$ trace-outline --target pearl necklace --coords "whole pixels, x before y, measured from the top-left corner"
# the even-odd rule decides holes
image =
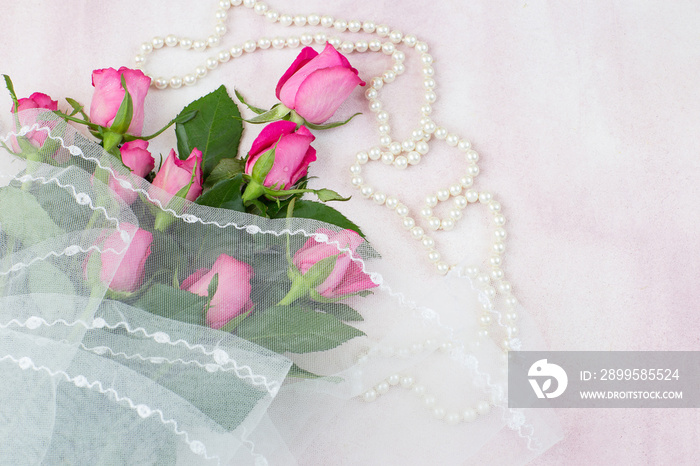
[[[501,210],[501,205],[490,192],[473,189],[474,179],[479,173],[478,165],[479,155],[472,147],[471,142],[435,123],[430,117],[433,103],[437,100],[433,58],[428,52],[428,45],[416,37],[370,21],[346,20],[315,14],[293,15],[278,12],[259,0],[220,0],[215,14],[216,22],[213,34],[204,39],[194,40],[173,35],[159,36],[141,44],[139,54],[135,56],[136,68],[144,69],[147,55],[166,46],[201,52],[220,46],[222,37],[227,33],[226,21],[230,7],[245,6],[271,22],[287,26],[319,26],[341,32],[376,34],[379,39],[350,41],[322,32],[305,32],[298,36],[252,39],[219,51],[191,73],[182,76],[156,77],[145,72],[157,89],[191,86],[221,64],[259,50],[330,44],[345,54],[370,51],[382,53],[393,58],[393,65],[379,76],[371,78],[365,96],[378,124],[379,144],[358,152],[350,169],[351,184],[366,198],[395,212],[401,220],[401,224],[425,249],[429,260],[441,276],[451,272],[467,277],[482,297],[479,338],[488,338],[493,321],[492,314],[498,315],[498,324],[506,330],[500,345],[504,353],[519,346],[516,309],[517,301],[501,267],[507,233],[504,227],[506,220]],[[363,166],[371,162],[380,162],[401,171],[417,165],[430,149],[429,142],[433,139],[445,142],[463,154],[467,164],[464,174],[448,186],[428,195],[417,219],[403,202],[395,196],[378,190],[366,182],[362,176]],[[443,260],[434,240],[418,222],[423,222],[429,232],[452,230],[463,216],[462,210],[473,204],[481,204],[488,208],[495,226],[488,273],[476,266],[458,267]],[[422,66],[424,102],[420,109],[420,125],[411,132],[411,137],[403,141],[396,141],[391,137],[390,116],[379,99],[380,90],[404,73],[405,52],[397,48],[401,44],[418,52]],[[425,387],[415,383],[415,378],[408,375],[393,374],[361,396],[366,401],[373,401],[394,385],[410,389],[422,399],[425,406],[432,410],[434,416],[451,424],[474,420],[477,414],[486,414],[495,400],[478,402],[474,408],[467,408],[460,412],[449,412],[436,405],[435,397],[426,393]],[[433,209],[453,198],[447,217],[440,218]],[[502,314],[495,311],[493,300],[498,294],[506,309]],[[452,342],[445,342],[439,347],[451,349]]]

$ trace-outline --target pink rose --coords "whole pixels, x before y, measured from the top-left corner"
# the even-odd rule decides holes
[[[252,267],[225,254],[221,254],[217,259],[210,270],[204,269],[199,269],[183,281],[180,289],[202,296],[208,296],[209,285],[215,274],[218,274],[218,283],[216,291],[211,301],[206,317],[207,326],[218,329],[237,316],[250,310],[254,306],[250,296],[252,290],[250,282],[254,275]]]
[[[323,283],[316,288],[316,292],[325,298],[335,298],[369,289],[378,286],[362,270],[361,266],[350,258],[349,254],[340,252],[339,248],[349,248],[354,255],[357,247],[365,240],[352,230],[343,230],[339,232],[335,232],[320,227],[316,232],[327,235],[329,239],[328,243],[317,242],[314,238],[309,238],[304,245],[294,254],[293,263],[303,275],[314,265],[321,260],[332,256],[339,255],[332,271]]]
[[[92,71],[92,83],[95,88],[90,109],[90,118],[93,123],[106,127],[110,127],[125,96],[125,92],[121,84],[121,77],[124,76],[127,88],[132,98],[133,106],[133,115],[127,133],[134,135],[140,135],[142,130],[144,117],[144,101],[150,85],[151,79],[143,74],[140,70],[134,70],[122,66],[118,71],[111,68]]]
[[[119,227],[128,233],[131,238],[130,242],[125,243],[121,231],[116,231],[107,237],[100,245],[100,250],[104,251],[100,255],[100,281],[114,291],[131,293],[139,289],[143,283],[145,268],[145,263],[151,252],[151,245],[153,238],[151,233],[126,222],[122,222]],[[88,269],[90,258],[94,251],[90,251],[84,264],[86,278],[88,275]]]
[[[358,71],[349,64],[348,60],[331,45],[327,44],[324,50],[319,54],[310,47],[305,47],[279,81],[276,88],[277,98],[287,107],[294,110],[306,120],[312,123],[319,124],[329,119],[346,99],[358,84],[364,86],[365,84],[358,76]]]
[[[309,164],[316,160],[316,150],[309,145],[315,138],[305,126],[296,129],[296,124],[289,121],[277,121],[267,125],[253,142],[245,167],[245,173],[251,175],[255,164],[262,154],[276,146],[274,163],[266,177],[263,184],[268,187],[277,186],[277,189],[288,189],[306,175]]]
[[[57,101],[52,100],[48,95],[37,92],[32,94],[29,98],[24,98],[18,99],[19,122],[21,126],[30,126],[36,123],[37,112],[30,112],[20,113],[26,110],[35,109],[46,109],[55,112],[58,108]],[[41,147],[44,143],[48,135],[46,131],[43,130],[39,131],[30,131],[25,136],[34,147]],[[12,140],[13,151],[19,152],[20,148],[14,137]],[[42,122],[42,124],[51,128],[57,123],[51,120],[50,122]],[[15,112],[14,103],[10,111]]]
[[[173,148],[153,180],[153,186],[160,188],[173,196],[192,181],[191,185],[185,196],[187,200],[194,201],[202,192],[203,175],[202,170],[202,163],[203,159],[202,152],[195,148],[186,160],[179,160]],[[192,176],[193,170],[195,174],[193,181]]]
[[[131,174],[143,178],[151,172],[155,166],[155,162],[151,154],[147,149],[149,142],[142,140],[134,140],[124,143],[119,150],[123,164],[131,170]],[[123,180],[131,184],[131,176],[124,177],[118,176],[117,179],[110,177],[109,181],[109,185],[112,190],[128,204],[132,204],[138,195],[136,191],[121,186],[120,181]]]

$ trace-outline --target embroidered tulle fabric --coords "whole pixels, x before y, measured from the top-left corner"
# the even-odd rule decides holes
[[[173,301],[163,316],[113,299],[101,281],[87,279],[85,268],[90,254],[107,250],[102,239],[117,232],[123,244],[109,248],[112,255],[122,258],[147,210],[164,209],[176,220],[159,240],[185,253],[191,270],[209,266],[223,252],[251,265],[255,271],[254,302],[261,307],[274,305],[283,297],[277,285],[287,272],[286,246],[298,250],[308,239],[333,244],[318,228],[337,231],[337,227],[303,219],[273,220],[198,205],[182,200],[163,206],[158,189],[130,175],[119,162],[71,126],[34,114],[22,121],[38,121],[34,126],[11,133],[2,139],[8,146],[17,134],[43,130],[54,143],[53,165],[21,161],[3,149],[0,197],[0,435],[0,464],[180,464],[184,465],[403,464],[521,463],[537,456],[560,437],[549,412],[508,409],[503,353],[491,340],[476,341],[480,303],[489,298],[478,293],[467,276],[457,270],[431,284],[429,303],[415,300],[388,280],[394,274],[390,259],[366,246],[352,257],[378,285],[371,296],[347,298],[365,319],[353,324],[367,334],[321,353],[280,355],[232,334],[172,319],[184,305]],[[458,412],[487,399],[492,410],[473,421],[451,425],[432,416],[408,387],[397,384],[371,404],[362,400],[361,395],[394,374],[422,384],[446,409]],[[138,194],[130,205],[92,174],[97,165],[122,181],[119,188]],[[537,347],[537,340],[526,316],[521,322],[521,348]],[[285,379],[293,362],[324,377],[316,379]],[[169,256],[150,258],[148,273],[171,266]],[[500,314],[497,302],[492,310],[498,326]],[[353,254],[336,243],[340,254]]]

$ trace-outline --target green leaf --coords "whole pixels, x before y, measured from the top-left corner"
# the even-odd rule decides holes
[[[3,74],[4,82],[5,80],[6,87],[9,93],[15,109],[18,110],[18,101],[14,88],[13,84],[9,76],[5,74]]]
[[[73,112],[68,116],[74,116],[79,113],[87,120],[87,116],[83,110],[84,106],[82,105],[74,99],[67,97],[65,99],[73,109]]]
[[[204,188],[209,188],[224,180],[232,179],[238,175],[242,174],[244,172],[245,162],[240,159],[226,158],[228,159],[222,159],[219,163],[213,170],[204,184]]]
[[[335,225],[344,229],[348,229],[357,232],[360,236],[365,237],[360,228],[335,209],[319,202],[304,200],[297,200],[294,208],[293,217],[313,219],[321,221]],[[286,212],[279,212],[275,218],[285,218]]]
[[[266,112],[266,110],[258,107],[253,106],[247,102],[246,102],[244,98],[239,92],[237,89],[234,89],[235,94],[239,101],[252,111],[258,114],[262,114]]]
[[[344,321],[362,321],[364,320],[361,314],[347,304],[336,302],[329,302],[325,303],[317,302],[310,302],[302,304],[311,308],[322,311],[335,316]]]
[[[41,261],[35,264],[29,269],[28,276],[28,287],[31,293],[49,293],[62,294],[72,296],[76,296],[75,287],[70,279],[60,270],[49,262]]]
[[[305,310],[297,306],[273,306],[261,312],[255,312],[238,326],[236,334],[240,337],[279,353],[289,352],[296,353],[304,353],[322,351],[332,349],[353,338],[365,335],[362,331],[343,323],[334,316],[329,314]]]
[[[318,130],[330,129],[344,125],[351,121],[355,116],[361,115],[361,113],[356,113],[346,120],[345,121],[337,122],[321,125],[311,123],[304,121],[304,125],[311,129]]]
[[[245,207],[243,203],[241,192],[241,186],[243,182],[242,174],[238,174],[233,178],[220,181],[209,190],[197,198],[196,203],[202,205],[206,206],[222,208],[241,212],[245,212]]]
[[[181,115],[187,112],[198,111],[197,116],[186,122],[178,122],[175,129],[179,156],[184,159],[190,154],[195,147],[203,152],[203,176],[205,181],[222,159],[231,158],[236,158],[241,135],[243,130],[242,123],[234,118],[240,118],[240,113],[235,103],[230,97],[223,85],[215,91],[191,103],[182,110]]]
[[[63,230],[56,225],[32,194],[10,186],[0,189],[0,224],[5,232],[9,235],[19,239],[26,245],[31,245],[64,234]]]
[[[205,325],[204,307],[208,298],[162,284],[155,284],[145,291],[136,302],[134,306],[154,314],[175,320],[192,324]]]
[[[291,377],[307,379],[313,379],[322,378],[326,381],[337,383],[344,381],[341,377],[333,376],[324,376],[313,373],[304,369],[293,363],[288,372],[286,377]]]
[[[350,199],[350,197],[345,198],[338,193],[332,190],[325,188],[318,190],[314,190],[314,193],[318,196],[319,200],[323,202],[334,201],[346,201]]]

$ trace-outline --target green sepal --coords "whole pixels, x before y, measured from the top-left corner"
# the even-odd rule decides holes
[[[262,185],[264,182],[267,175],[274,165],[276,148],[279,141],[279,139],[272,148],[261,155],[256,161],[253,167],[251,175],[252,180],[257,182]]]
[[[284,119],[292,110],[288,108],[282,104],[277,104],[269,110],[251,119],[247,119],[239,118],[243,121],[253,124],[260,124],[267,123]]]
[[[68,103],[72,107],[73,111],[69,116],[73,117],[74,116],[79,113],[87,120],[89,119],[87,114],[84,111],[84,106],[82,105],[74,99],[67,97],[65,99]]]
[[[352,119],[357,116],[362,114],[358,112],[350,117],[344,121],[331,123],[322,125],[310,123],[304,120],[304,125],[311,129],[318,130],[322,130],[329,129],[341,126],[346,124],[352,120]]]
[[[127,87],[124,75],[122,73],[121,80],[121,85],[125,92],[125,95],[110,127],[111,131],[116,133],[123,134],[127,132],[133,117],[133,101]]]
[[[324,188],[317,190],[313,190],[313,193],[316,194],[320,201],[324,202],[333,201],[346,201],[350,199],[350,197],[343,197],[338,193],[334,191],[329,189]]]
[[[252,105],[245,101],[244,97],[240,94],[238,90],[234,88],[234,92],[239,101],[248,108],[257,114],[263,114],[267,111],[266,110]]]
[[[3,76],[5,83],[7,89],[10,95],[15,111],[14,113],[17,113],[19,108],[18,101],[14,88],[14,86],[9,76],[5,74],[1,75]]]
[[[329,256],[315,263],[307,272],[303,274],[303,278],[304,282],[309,289],[309,290],[313,290],[324,282],[332,272],[336,264],[339,254],[337,255]]]

